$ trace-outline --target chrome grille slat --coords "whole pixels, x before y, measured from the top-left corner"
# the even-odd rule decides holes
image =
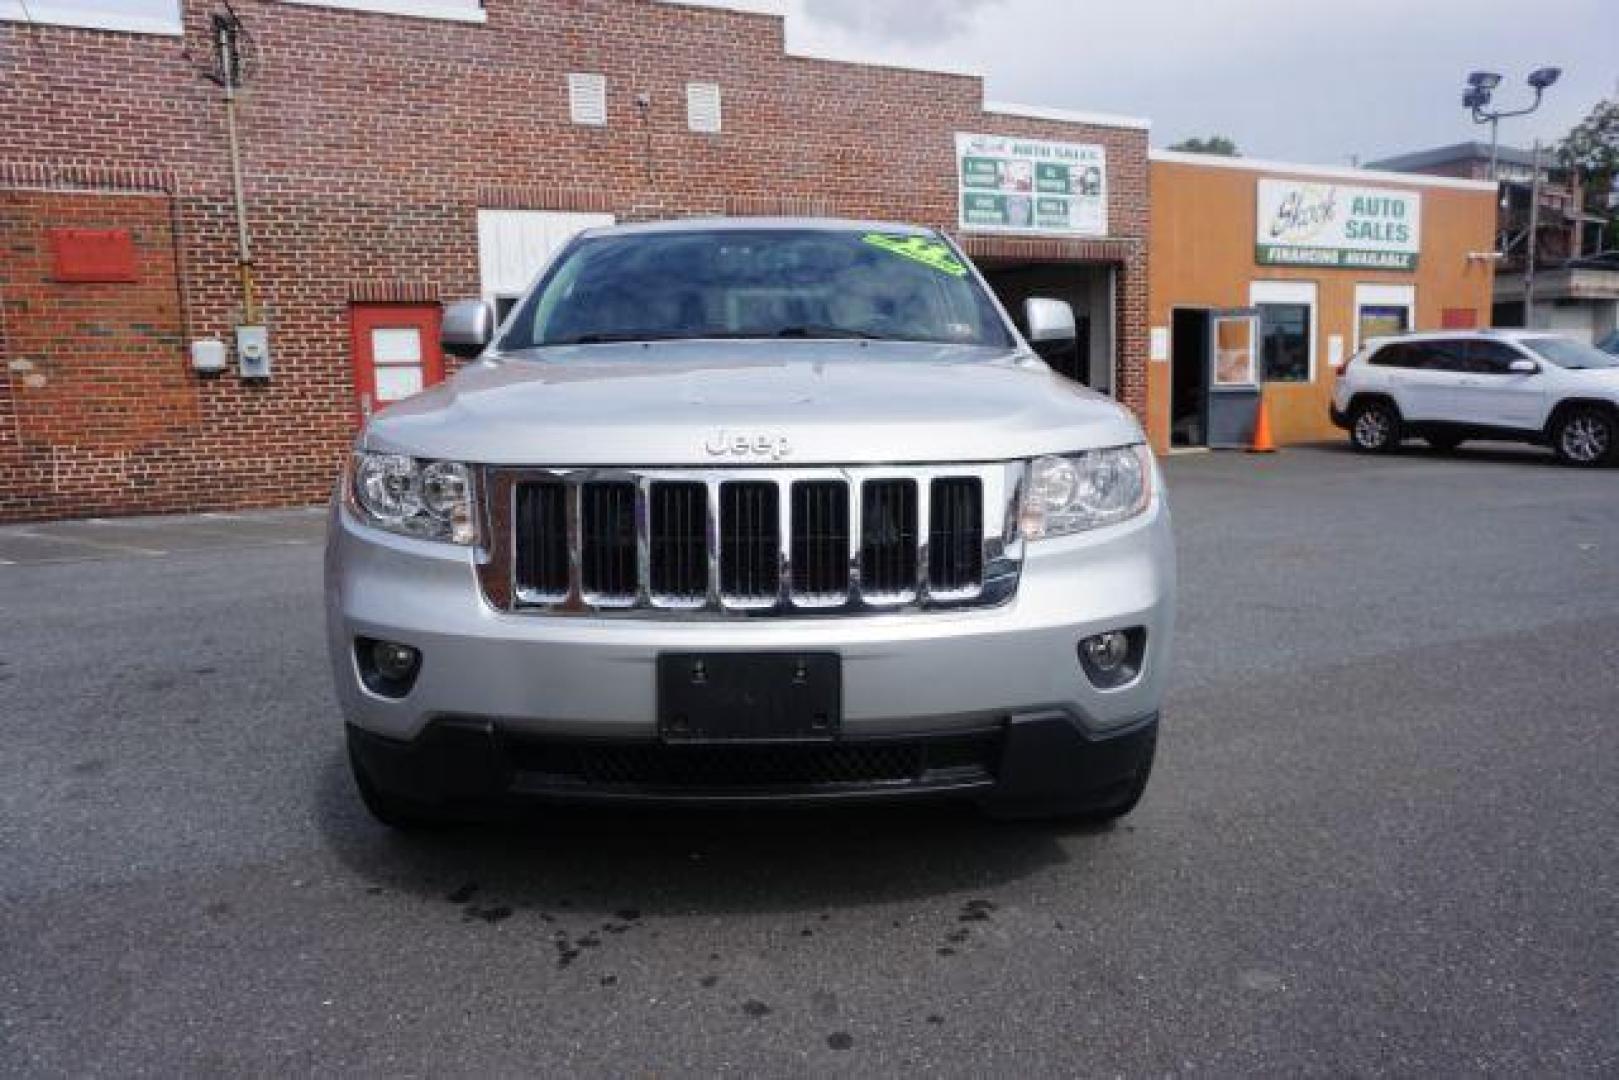
[[[523,612],[711,618],[728,616],[857,614],[912,609],[975,607],[1004,603],[1016,591],[1022,557],[1015,507],[1023,469],[1019,462],[964,465],[736,468],[560,469],[490,467],[483,475],[493,542],[477,568],[486,595],[496,608]]]
[[[569,493],[562,482],[528,484],[518,489],[514,512],[519,527],[532,541],[520,551],[519,579],[526,584],[528,596],[537,601],[557,602],[567,598],[570,580],[566,501]]]
[[[709,590],[707,527],[707,486],[699,481],[658,481],[649,484],[649,522],[644,534],[648,539],[648,562],[643,573],[652,602],[661,606],[678,607],[701,607],[706,603]]]
[[[780,489],[774,481],[739,480],[721,483],[721,538],[719,555],[722,604],[738,608],[774,607],[780,592],[782,531],[780,525]]]
[[[976,478],[946,477],[933,479],[930,493],[928,590],[932,596],[962,596],[975,594],[982,581],[982,499]]]
[[[584,485],[581,489],[581,593],[587,601],[610,606],[627,606],[636,603],[638,587],[638,524],[636,520],[636,485],[630,481],[611,481]]]
[[[795,481],[792,485],[790,567],[791,594],[795,602],[813,606],[835,605],[845,601],[849,593],[849,524],[850,500],[848,483],[840,480]]]
[[[908,478],[867,480],[862,486],[859,562],[861,593],[867,599],[903,603],[915,598],[917,578],[917,510],[916,481]]]

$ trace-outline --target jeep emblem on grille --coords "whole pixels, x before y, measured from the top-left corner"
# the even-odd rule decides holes
[[[785,436],[765,433],[738,432],[721,429],[705,443],[704,448],[710,456],[767,457],[773,460],[780,460],[791,452],[788,440]]]

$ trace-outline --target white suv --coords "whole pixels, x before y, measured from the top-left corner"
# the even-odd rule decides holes
[[[1339,371],[1331,408],[1332,422],[1348,431],[1353,446],[1365,452],[1390,452],[1406,437],[1420,437],[1436,449],[1449,452],[1468,439],[1500,439],[1550,445],[1565,464],[1593,467],[1612,460],[1619,445],[1619,359],[1588,345],[1544,331],[1485,331],[1415,333],[1372,340]]]

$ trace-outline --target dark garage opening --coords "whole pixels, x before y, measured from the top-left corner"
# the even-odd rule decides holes
[[[1074,309],[1077,333],[1076,347],[1048,359],[1054,369],[1063,375],[1103,393],[1113,393],[1113,332],[1112,325],[1114,274],[1112,266],[1101,264],[1002,261],[978,259],[977,263],[994,292],[1022,331],[1026,331],[1023,321],[1023,301],[1029,297],[1043,297],[1067,301]]]

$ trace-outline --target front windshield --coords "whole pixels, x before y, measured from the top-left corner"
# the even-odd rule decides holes
[[[1566,338],[1549,336],[1521,339],[1521,343],[1550,362],[1566,369],[1594,369],[1619,367],[1619,358],[1591,346]]]
[[[695,229],[672,232],[647,232],[587,238],[571,246],[522,305],[502,339],[501,348],[511,350],[549,346],[700,338],[863,339],[1010,346],[1011,338],[984,289],[952,249],[931,235],[816,229]]]

